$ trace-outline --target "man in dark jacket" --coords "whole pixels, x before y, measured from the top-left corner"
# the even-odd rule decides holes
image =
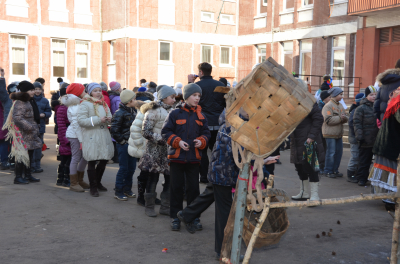
[[[135,93],[130,90],[123,90],[120,95],[121,102],[118,109],[114,114],[112,121],[110,132],[113,138],[116,142],[116,146],[118,151],[119,165],[119,169],[116,176],[115,191],[115,198],[118,200],[125,201],[129,198],[133,198],[137,196],[132,191],[132,180],[136,167],[136,158],[129,155],[128,152],[128,141],[130,137],[130,128],[136,116],[135,105],[136,107]]]
[[[203,62],[198,65],[198,66],[200,81],[195,83],[200,86],[202,90],[202,94],[199,105],[202,107],[202,110],[207,119],[210,132],[211,132],[211,136],[208,147],[211,151],[213,149],[216,139],[219,127],[218,119],[220,115],[226,106],[226,102],[224,97],[225,93],[218,93],[214,91],[217,86],[225,86],[222,82],[214,80],[211,75],[212,71],[212,67],[209,63]],[[208,171],[209,161],[207,153],[207,147],[203,151],[200,169],[200,182],[204,183],[208,183],[207,175]],[[197,77],[191,73],[188,77],[189,83],[193,83]]]
[[[389,69],[384,72],[379,74],[376,79],[377,82],[381,83],[381,86],[377,94],[376,99],[374,105],[374,111],[376,118],[382,121],[384,115],[386,110],[389,99],[389,95],[400,86],[400,59],[396,62],[395,69]]]

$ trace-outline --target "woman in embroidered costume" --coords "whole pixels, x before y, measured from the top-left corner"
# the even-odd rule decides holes
[[[387,109],[382,120],[382,124],[373,148],[373,152],[375,155],[375,161],[374,166],[370,173],[369,179],[375,193],[397,192],[397,187],[396,178],[398,157],[400,153],[400,86],[391,94]],[[385,200],[383,201],[391,203],[391,201]]]
[[[98,83],[90,83],[87,87],[88,94],[84,96],[79,108],[77,116],[78,123],[82,130],[82,149],[83,157],[88,163],[88,169],[87,169],[90,187],[90,194],[94,197],[99,197],[99,191],[108,191],[101,182],[107,163],[114,155],[114,150],[111,136],[107,127],[111,122],[112,117],[109,107],[105,102],[102,93],[102,89]]]

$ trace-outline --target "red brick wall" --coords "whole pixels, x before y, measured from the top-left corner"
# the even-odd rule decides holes
[[[131,91],[134,87],[139,86],[138,82],[139,82],[136,77],[137,67],[136,63],[137,59],[137,53],[136,55],[137,49],[137,39],[131,39],[133,38],[129,39],[129,53],[128,60],[129,58],[128,65],[129,63],[128,76],[128,84],[126,88],[131,89]]]
[[[255,58],[256,55],[254,46],[245,46],[243,47],[239,47],[238,50],[238,59],[239,63],[238,68],[238,76],[237,80],[239,81],[245,77],[249,74],[256,61]]]
[[[10,67],[9,62],[10,64],[9,57],[9,34],[7,33],[0,33],[0,44],[1,42],[0,49],[0,67],[2,67],[3,68],[5,72],[5,76],[6,80],[9,78],[10,72]]]
[[[75,82],[75,76],[76,72],[75,65],[75,40],[68,40],[67,43],[67,77],[71,83]]]
[[[38,37],[36,36],[28,36],[27,40],[28,54],[28,76],[31,81],[34,81],[38,76],[39,78],[39,48]]]
[[[46,37],[42,37],[42,76],[46,81],[45,89],[44,90],[46,97],[48,97],[50,93],[49,93],[51,86],[50,81],[51,83],[51,42],[50,38]],[[69,66],[68,64],[67,67]]]
[[[90,48],[91,46],[90,53],[90,79],[95,82],[101,82],[101,62],[100,43],[98,42],[91,42]]]

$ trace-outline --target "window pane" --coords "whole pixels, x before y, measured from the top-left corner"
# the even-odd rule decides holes
[[[286,1],[286,9],[294,8],[294,0],[283,0]]]
[[[231,17],[227,15],[222,15],[221,18],[221,23],[231,23]]]
[[[17,36],[13,35],[15,36],[11,36],[11,44],[16,45],[25,45],[26,43],[26,37],[24,36]]]
[[[266,45],[258,45],[258,53],[261,54],[261,53],[265,54],[266,52]]]
[[[53,76],[56,77],[64,77],[65,58],[65,54],[64,51],[53,51]]]
[[[344,75],[344,67],[345,55],[345,51],[343,50],[334,50],[333,57],[333,80],[341,80]]]
[[[25,75],[25,49],[23,48],[14,48],[13,46],[12,51],[12,74],[15,75]]]
[[[302,59],[301,68],[301,78],[304,79],[305,79],[309,76],[303,76],[306,75],[311,75],[311,52],[305,52],[301,54],[301,61]]]
[[[304,50],[312,50],[312,40],[302,40],[301,43],[301,49]]]
[[[88,54],[86,53],[77,53],[77,78],[87,78],[88,75],[87,74],[88,56]]]
[[[333,38],[333,46],[336,47],[344,47],[346,44],[346,36],[336,36],[334,37]]]
[[[160,60],[166,61],[170,61],[170,43],[161,42],[160,45]]]
[[[85,41],[76,41],[76,49],[79,50],[88,50],[89,48],[89,43]]]
[[[211,60],[211,46],[202,46],[202,62],[205,62],[212,63]]]
[[[262,63],[266,60],[266,56],[264,55],[260,55],[258,58],[258,63]]]
[[[222,47],[221,50],[221,64],[229,64],[230,60],[229,61],[230,52],[230,48],[224,47]]]
[[[263,4],[266,5],[267,5],[268,1],[269,0],[263,0]]]
[[[61,40],[53,39],[52,42],[52,48],[55,49],[65,49],[65,42],[66,44],[65,40]]]
[[[284,64],[283,64],[285,69],[290,73],[292,72],[292,62],[293,64],[292,56],[293,58],[292,54],[284,54]]]
[[[283,44],[283,50],[286,51],[293,51],[293,43],[292,41],[289,41],[281,43]]]
[[[303,0],[303,4],[304,6],[313,4],[313,0]]]

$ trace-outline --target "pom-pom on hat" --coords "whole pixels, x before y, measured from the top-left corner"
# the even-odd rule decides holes
[[[72,94],[78,97],[83,93],[85,89],[84,85],[83,85],[79,83],[73,83],[67,87],[66,92],[68,94]]]
[[[132,99],[136,98],[136,94],[132,91],[127,89],[125,90],[123,90],[120,95],[120,99],[122,104],[126,104],[130,102]]]
[[[166,85],[164,86],[158,91],[157,92],[157,98],[158,100],[162,100],[168,97],[168,96],[175,95],[176,95],[176,93],[174,89],[171,87]]]
[[[371,93],[376,93],[377,91],[377,89],[372,85],[368,86],[365,90],[365,97],[366,97]]]
[[[202,95],[202,91],[199,85],[198,85],[194,83],[190,83],[190,84],[185,85],[183,89],[183,96],[184,100],[185,100],[191,96],[192,94],[196,93],[200,93],[200,95]]]
[[[110,82],[109,87],[110,85],[110,88],[112,91],[116,91],[120,89],[121,87],[120,83],[118,82],[117,82],[113,81],[115,82]]]
[[[21,81],[18,86],[17,89],[22,92],[28,92],[30,90],[34,90],[35,88],[32,83],[31,83],[27,81]]]

